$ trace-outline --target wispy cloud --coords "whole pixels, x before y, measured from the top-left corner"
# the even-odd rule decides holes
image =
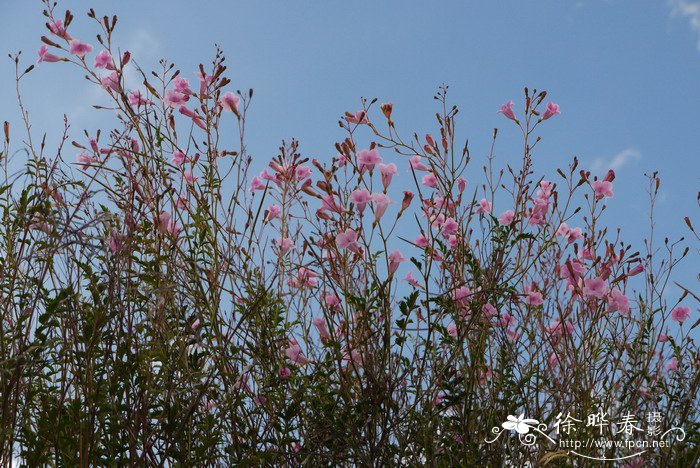
[[[641,159],[641,154],[636,148],[628,148],[609,158],[600,157],[594,160],[591,169],[595,173],[611,169],[618,171],[624,168],[624,167]]]
[[[700,35],[700,1],[696,0],[668,0],[672,8],[672,13],[675,15],[684,17],[688,20],[692,29]],[[700,50],[700,36],[697,43],[698,50]]]

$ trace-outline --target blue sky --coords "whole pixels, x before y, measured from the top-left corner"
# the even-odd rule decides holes
[[[234,89],[255,88],[254,103],[249,121],[249,150],[261,164],[273,157],[281,139],[299,138],[303,154],[327,161],[335,152],[332,144],[343,136],[336,122],[345,110],[357,110],[360,96],[395,102],[394,119],[405,134],[434,132],[435,92],[442,82],[450,85],[451,101],[460,107],[460,136],[468,139],[477,164],[488,151],[492,127],[501,128],[495,154],[501,163],[514,163],[520,156],[518,130],[496,112],[500,104],[511,99],[521,106],[523,86],[547,90],[563,114],[547,123],[536,157],[536,170],[555,178],[554,170],[578,156],[584,166],[602,175],[612,163],[618,171],[614,199],[610,201],[607,220],[617,219],[626,239],[638,245],[645,232],[647,213],[644,172],[660,170],[663,182],[657,213],[657,236],[676,238],[688,234],[682,216],[690,215],[700,227],[696,197],[700,184],[700,2],[694,0],[472,1],[318,1],[314,2],[212,1],[60,1],[59,9],[70,8],[76,17],[70,34],[93,43],[95,27],[85,16],[87,2],[101,14],[117,14],[120,19],[116,41],[144,68],[156,67],[158,58],[169,58],[193,81],[197,63],[210,61],[215,42],[224,48]],[[24,93],[35,131],[47,131],[50,143],[60,136],[63,112],[69,114],[74,134],[110,121],[108,115],[89,109],[104,99],[67,64],[44,64],[24,82]],[[26,63],[35,61],[44,27],[40,1],[2,0],[0,7],[0,47],[3,54],[23,50]],[[17,136],[19,124],[12,86],[14,69],[9,59],[0,60],[0,119],[12,121]],[[693,289],[698,290],[696,256],[679,269],[679,277]]]

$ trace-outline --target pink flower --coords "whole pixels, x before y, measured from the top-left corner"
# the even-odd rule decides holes
[[[281,255],[285,255],[289,252],[295,248],[294,242],[290,239],[285,237],[286,238],[277,239],[275,242],[277,245],[279,249]]]
[[[690,308],[685,306],[677,306],[672,310],[671,315],[671,319],[681,324],[690,318]]]
[[[332,293],[328,293],[326,290],[323,294],[323,297],[327,306],[332,309],[338,307],[340,304],[340,300],[338,296]]]
[[[430,171],[430,168],[421,162],[421,156],[417,155],[414,156],[409,159],[409,164],[412,169],[420,171]]]
[[[103,50],[95,56],[95,60],[94,64],[95,68],[110,70],[115,70],[115,66],[111,55],[108,50]]]
[[[339,233],[336,237],[336,244],[339,249],[347,249],[353,252],[359,253],[360,247],[358,241],[358,235],[355,231],[351,229],[347,229],[346,231]]]
[[[290,286],[298,289],[306,287],[310,288],[312,287],[316,287],[318,283],[317,279],[319,275],[313,271],[308,269],[304,267],[300,267],[297,272],[296,276],[290,279],[287,284]]]
[[[407,209],[410,205],[414,196],[414,195],[412,191],[404,191],[404,196],[402,201],[401,210],[402,212]]]
[[[187,184],[192,185],[199,179],[193,175],[192,171],[188,170],[187,170],[183,172],[183,177]]]
[[[509,210],[503,213],[502,213],[498,220],[500,225],[504,226],[509,225],[513,222],[514,218],[514,212],[511,210]]]
[[[354,114],[346,113],[345,119],[350,123],[357,124],[368,124],[367,114],[365,110],[361,110],[356,112]]]
[[[424,175],[421,180],[422,185],[428,187],[437,189],[437,180],[434,174],[433,173],[429,173],[429,174]]]
[[[183,196],[179,196],[176,201],[176,207],[181,210],[183,210],[187,209],[189,203],[187,198]]]
[[[165,100],[165,104],[170,107],[175,107],[184,105],[189,99],[189,95],[178,92],[173,90],[169,90],[166,94]]]
[[[267,187],[266,186],[258,176],[254,176],[251,182],[251,185],[249,191],[253,192],[254,191],[259,190],[263,190]]]
[[[593,298],[602,299],[609,293],[609,289],[605,282],[602,278],[597,277],[591,279],[585,280],[584,283],[583,293],[586,298]]]
[[[458,334],[458,332],[456,324],[453,322],[447,326],[447,331],[450,336],[454,338],[456,338]]]
[[[310,362],[304,355],[301,350],[300,346],[296,340],[292,338],[289,341],[288,347],[286,348],[285,353],[289,360],[293,363],[297,365],[304,365]]]
[[[629,277],[637,275],[643,272],[644,270],[644,266],[640,263],[627,273],[628,278]]]
[[[445,220],[441,227],[442,234],[447,237],[456,234],[459,226],[457,222],[451,217]]]
[[[677,358],[671,358],[665,365],[665,366],[667,370],[672,372],[677,370],[678,365],[678,361]]]
[[[81,152],[83,153],[78,154],[76,158],[77,163],[83,165],[83,169],[85,170],[97,161],[94,157],[85,152]]]
[[[352,202],[357,206],[359,212],[362,213],[366,207],[367,203],[371,201],[371,195],[368,190],[363,188],[364,189],[359,189],[352,192],[350,197]]]
[[[48,52],[48,45],[42,45],[38,52],[39,59],[37,63],[44,62],[56,62],[62,60],[59,56],[53,54]]]
[[[63,20],[60,19],[48,24],[49,30],[55,35],[69,41],[73,38],[67,33],[66,29],[63,24]]]
[[[582,237],[582,233],[581,229],[577,227],[577,228],[570,229],[566,223],[561,223],[556,233],[557,236],[564,236],[568,243],[571,243],[578,239]]]
[[[536,285],[534,283],[531,285],[525,285],[524,292],[526,296],[525,301],[528,304],[534,306],[538,306],[543,304],[543,296],[541,292],[536,289]]]
[[[168,233],[176,236],[179,232],[180,228],[177,222],[173,219],[171,214],[164,211],[159,214],[158,221],[158,228],[161,232]]]
[[[193,123],[205,130],[206,130],[206,126],[203,121],[201,117],[194,112],[190,110],[185,106],[181,106],[179,109],[179,112],[184,115],[192,119]]]
[[[396,272],[400,263],[406,262],[408,259],[404,258],[399,250],[394,250],[389,256],[389,274],[392,275]]]
[[[357,153],[357,159],[359,163],[360,167],[360,172],[364,172],[365,169],[373,170],[375,165],[376,164],[382,161],[377,150],[373,149],[374,150],[363,150]]]
[[[275,204],[272,204],[268,209],[266,215],[266,219],[268,222],[278,217],[281,212],[281,210],[279,206]]]
[[[130,93],[128,98],[129,100],[130,105],[135,106],[140,106],[145,105],[151,103],[146,98],[142,96],[141,92],[139,90],[135,90]]]
[[[453,299],[457,302],[464,303],[468,300],[472,293],[470,289],[466,286],[462,286],[454,290],[452,295]]]
[[[325,343],[330,340],[331,336],[327,328],[326,323],[323,317],[318,317],[313,320],[313,324],[318,330],[321,341]]]
[[[391,182],[393,177],[397,172],[397,168],[396,164],[392,163],[385,165],[379,162],[378,167],[381,174],[382,183],[385,190],[387,189]]]
[[[83,59],[85,55],[93,50],[92,44],[83,43],[76,39],[72,39],[68,42],[70,43],[69,53]]]
[[[220,102],[221,107],[225,111],[236,113],[238,112],[237,107],[240,101],[240,98],[232,92],[228,91],[221,97]]]
[[[327,194],[322,197],[322,204],[321,209],[341,214],[345,211],[342,206],[340,206],[333,195]]]
[[[609,296],[608,303],[610,308],[609,311],[612,312],[618,311],[622,316],[629,316],[630,312],[630,300],[618,289],[616,288],[611,291]]]
[[[540,120],[544,121],[550,118],[555,115],[559,115],[560,114],[559,107],[558,105],[550,101],[547,105],[546,111],[545,111]]]
[[[662,333],[660,333],[658,337],[658,341],[661,343],[664,343],[668,341],[669,339],[669,338],[666,334]]]
[[[461,177],[457,179],[458,191],[461,193],[465,190],[467,182],[464,178]]]
[[[418,280],[413,277],[413,271],[409,271],[403,279],[405,281],[410,285],[414,287],[419,287],[420,282],[419,284]]]
[[[388,206],[392,203],[389,197],[386,194],[381,193],[377,194],[372,194],[372,200],[374,207],[375,221],[378,223],[386,211]]]
[[[175,92],[176,91],[183,94],[189,95],[193,94],[192,90],[191,90],[189,82],[186,78],[181,77],[177,77],[173,80]]]
[[[419,235],[414,241],[414,242],[419,248],[423,248],[427,247],[429,243],[429,239],[425,236],[423,235]]]
[[[295,175],[298,180],[303,180],[310,177],[312,173],[311,169],[309,167],[305,166],[301,166],[297,167]]]
[[[119,77],[116,71],[102,78],[101,77],[101,81],[102,87],[106,90],[112,90],[118,93],[120,93],[122,90]]]
[[[497,113],[501,113],[506,117],[516,122],[517,124],[518,120],[515,115],[513,109],[514,104],[513,101],[509,101],[509,102],[501,106]]]
[[[183,165],[187,160],[186,155],[181,151],[177,150],[173,152],[172,163],[179,166]]]
[[[600,200],[604,197],[609,198],[613,197],[612,183],[609,181],[602,180],[594,181],[592,185],[594,190],[596,200]]]
[[[476,214],[481,214],[490,213],[492,209],[492,206],[490,202],[489,202],[484,198],[478,202],[478,206],[476,210]]]
[[[488,303],[487,303],[482,307],[482,311],[484,315],[488,318],[493,317],[498,315],[498,312],[494,306]]]

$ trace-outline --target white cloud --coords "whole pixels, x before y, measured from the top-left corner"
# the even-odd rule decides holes
[[[669,4],[671,5],[673,14],[682,16],[688,20],[692,29],[700,35],[700,1],[696,0],[669,0]],[[698,50],[700,50],[700,37],[697,43]]]
[[[609,158],[596,158],[593,162],[591,169],[594,173],[605,171],[612,168],[614,171],[618,171],[626,166],[641,159],[641,154],[636,148],[628,148]]]

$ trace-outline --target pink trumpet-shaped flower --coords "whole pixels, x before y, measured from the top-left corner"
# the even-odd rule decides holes
[[[554,116],[555,115],[560,115],[559,106],[553,102],[549,102],[544,113],[541,118],[542,121],[546,120]]]
[[[295,248],[294,242],[290,239],[285,237],[286,238],[276,239],[275,241],[281,254],[281,255],[285,255],[289,252]]]
[[[438,188],[437,181],[437,179],[433,173],[429,173],[429,174],[424,175],[421,180],[422,185],[432,188]]]
[[[186,154],[181,151],[177,150],[173,152],[172,163],[179,166],[184,164],[187,160]]]
[[[62,58],[54,54],[48,52],[48,45],[42,45],[38,52],[39,59],[37,63],[46,62],[48,63],[61,61]]]
[[[83,59],[85,55],[93,50],[93,46],[87,43],[83,43],[76,39],[71,39],[69,42],[70,46],[69,53]]]
[[[348,229],[343,232],[340,232],[336,237],[336,244],[339,249],[347,249],[353,252],[359,253],[360,247],[358,241],[358,233],[351,229]]]
[[[504,226],[509,225],[513,222],[514,218],[514,212],[511,210],[507,210],[509,211],[503,212],[499,218],[499,224]]]
[[[267,209],[266,214],[266,219],[268,222],[276,218],[280,215],[281,211],[281,209],[278,205],[274,204]]]
[[[106,90],[111,90],[115,92],[120,93],[122,90],[119,77],[116,71],[102,78],[101,77],[101,81],[102,87]]]
[[[333,212],[340,214],[345,211],[342,206],[339,205],[335,197],[331,194],[327,194],[322,197],[322,204],[321,209]]]
[[[147,105],[151,102],[142,95],[141,91],[135,90],[130,93],[128,97],[130,105],[138,107],[139,106]]]
[[[630,301],[628,297],[622,293],[619,289],[616,288],[611,291],[608,299],[609,311],[612,312],[618,311],[617,312],[626,317],[629,317],[630,313]]]
[[[183,177],[187,184],[192,185],[199,179],[193,175],[192,171],[188,170],[187,170],[183,172]]]
[[[379,152],[375,149],[371,150],[362,150],[357,153],[357,159],[359,163],[360,172],[364,172],[366,169],[373,170],[375,165],[376,164],[382,161],[381,157],[379,156]]]
[[[350,198],[353,203],[357,206],[359,213],[363,212],[366,206],[371,200],[371,194],[368,190],[363,188],[364,189],[358,189],[352,192]]]
[[[690,318],[690,308],[685,306],[677,306],[672,310],[671,314],[671,318],[675,321],[681,324]]]
[[[492,208],[492,206],[490,202],[489,202],[484,198],[485,199],[482,199],[478,202],[478,206],[476,210],[476,214],[486,214],[491,212]]]
[[[543,296],[541,292],[536,289],[536,285],[535,284],[531,285],[526,285],[524,288],[524,292],[526,296],[525,301],[528,304],[534,306],[538,306],[543,304]]]
[[[414,195],[412,191],[404,191],[404,196],[402,201],[401,210],[402,211],[406,210],[410,205],[414,197]]]
[[[262,181],[258,176],[254,176],[251,182],[251,185],[249,190],[252,192],[258,190],[263,190],[266,188],[266,184],[262,182]]]
[[[355,114],[346,114],[345,118],[349,123],[358,124],[367,124],[368,120],[366,111],[362,110],[355,112]]]
[[[55,35],[66,40],[70,41],[72,38],[67,32],[64,26],[63,20],[60,19],[48,24],[49,30]]]
[[[331,339],[331,335],[328,330],[325,321],[323,317],[318,317],[313,320],[313,324],[318,330],[321,341],[325,343]]]
[[[592,186],[594,190],[595,198],[597,200],[604,198],[609,198],[613,197],[612,183],[610,181],[602,180],[598,180],[593,182]]]
[[[381,193],[377,194],[372,194],[372,200],[374,207],[375,221],[378,223],[386,211],[389,205],[392,203],[389,197],[386,194]]]
[[[393,177],[397,172],[397,167],[395,163],[390,163],[386,165],[379,163],[378,166],[381,176],[382,183],[385,190],[387,189],[391,182]]]
[[[418,280],[413,277],[413,271],[409,271],[403,279],[405,281],[410,285],[414,287],[419,287],[420,283],[419,284]]]
[[[111,55],[108,50],[103,50],[95,56],[95,60],[94,64],[95,68],[110,70],[115,70],[115,66]]]
[[[222,96],[220,100],[220,104],[223,110],[229,112],[237,113],[238,112],[237,108],[240,101],[240,99],[237,95],[230,91],[228,91]]]
[[[404,258],[399,250],[394,250],[389,256],[389,274],[392,275],[395,273],[401,263],[408,261]]]
[[[206,130],[206,126],[203,121],[201,117],[194,112],[189,109],[185,106],[181,106],[179,109],[179,112],[184,115],[192,119],[193,123],[205,130]]]
[[[456,338],[458,334],[458,330],[456,324],[453,322],[447,326],[447,331],[450,336],[454,338]]]
[[[424,248],[428,246],[429,242],[429,240],[426,236],[422,235],[419,235],[414,241],[417,247],[424,249]]]
[[[84,170],[91,166],[93,164],[97,161],[94,157],[85,152],[81,152],[83,153],[78,154],[76,158],[77,163],[82,165]]]
[[[608,286],[602,278],[597,277],[590,279],[584,281],[583,293],[586,298],[591,298],[602,299],[608,294],[609,290]]]
[[[420,161],[422,160],[421,156],[417,155],[414,156],[409,159],[409,164],[412,169],[419,171],[430,171],[430,168]]]
[[[308,358],[303,354],[300,346],[296,340],[292,338],[289,341],[288,346],[285,351],[287,358],[293,363],[297,365],[304,365],[310,362]]]
[[[501,113],[506,117],[516,122],[518,122],[518,120],[515,115],[513,109],[514,105],[513,101],[509,101],[509,102],[501,106],[497,113]]]

